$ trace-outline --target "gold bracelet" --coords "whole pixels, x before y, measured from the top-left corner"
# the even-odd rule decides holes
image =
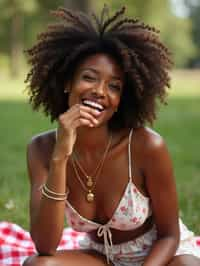
[[[42,188],[42,193],[46,198],[58,201],[65,201],[67,198],[67,193],[65,197],[54,197],[50,195],[49,195],[45,192],[43,186]]]
[[[70,157],[70,153],[68,156],[68,154],[62,157],[56,157],[52,156],[51,160],[54,162],[65,161]]]
[[[68,194],[66,193],[58,193],[49,189],[45,183],[43,186],[43,189],[47,192],[57,196],[61,196],[64,197]]]

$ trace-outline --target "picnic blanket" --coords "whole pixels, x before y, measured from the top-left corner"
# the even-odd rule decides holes
[[[15,224],[6,222],[0,222],[0,266],[20,266],[28,256],[32,255],[36,252],[35,247],[30,237],[29,233],[19,226]],[[75,249],[79,247],[79,241],[83,238],[85,234],[76,232],[70,228],[65,228],[63,232],[62,238],[59,245],[58,249]],[[197,243],[200,248],[200,237],[197,237]]]
[[[18,225],[12,223],[4,222],[0,222],[0,266],[20,266],[28,256],[33,255],[36,251],[34,244],[30,238],[30,234]],[[63,232],[62,238],[59,245],[58,249],[75,249],[79,247],[79,241],[84,238],[84,233],[80,233],[76,232],[70,228],[65,228]]]

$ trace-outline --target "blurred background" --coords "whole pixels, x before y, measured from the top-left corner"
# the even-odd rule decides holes
[[[110,8],[111,13],[125,4],[127,8],[127,15],[139,18],[149,24],[157,27],[161,32],[161,38],[171,51],[175,62],[175,66],[171,74],[172,84],[169,94],[168,105],[160,108],[154,128],[163,136],[166,141],[174,163],[180,206],[180,215],[190,228],[200,235],[200,211],[199,207],[200,193],[200,158],[199,154],[200,146],[200,39],[200,0],[104,0]],[[84,11],[90,14],[93,10],[97,13],[103,8],[103,2],[91,0],[59,0],[55,1],[45,0],[0,0],[0,122],[0,217],[1,221],[5,220],[17,223],[27,229],[29,225],[28,213],[29,195],[29,186],[26,165],[26,146],[32,135],[56,127],[56,123],[52,124],[42,113],[33,113],[28,103],[24,82],[28,68],[23,50],[30,48],[36,42],[37,34],[47,28],[47,24],[52,22],[52,17],[49,16],[49,11],[61,6]]]

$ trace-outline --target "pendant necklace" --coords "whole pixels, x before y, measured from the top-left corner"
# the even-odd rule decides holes
[[[76,157],[75,152],[72,156],[71,161],[72,159],[72,164],[75,174],[83,189],[86,193],[86,200],[89,202],[93,202],[95,197],[94,190],[96,186],[98,178],[102,169],[107,155],[112,141],[112,133],[111,135],[108,142],[108,143],[106,147],[102,158],[99,162],[94,172],[94,174],[90,175],[89,176],[83,167],[82,167],[80,163]],[[87,180],[86,185],[84,182],[79,173],[79,172],[83,172],[82,173],[86,178]]]

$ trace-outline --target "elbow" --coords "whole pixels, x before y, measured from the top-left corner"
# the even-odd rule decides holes
[[[44,256],[51,256],[55,255],[56,251],[57,250],[53,248],[48,245],[48,244],[46,245],[42,243],[35,243],[35,246],[38,254]]]
[[[37,250],[38,255],[45,256],[54,256],[55,255],[55,251],[49,250],[45,248],[36,247],[36,252]]]
[[[56,251],[56,249],[51,247],[47,244],[43,243],[35,243],[35,246],[38,254],[44,256],[51,256],[55,255]]]
[[[55,255],[56,251],[56,248],[57,246],[51,244],[48,240],[42,239],[38,236],[31,234],[32,241],[34,242],[35,247],[38,254],[44,256],[51,256]]]

